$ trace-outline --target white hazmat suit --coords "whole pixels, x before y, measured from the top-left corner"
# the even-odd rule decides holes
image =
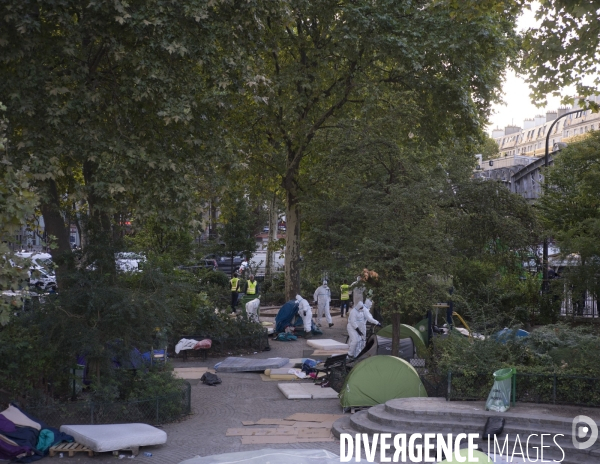
[[[260,305],[260,298],[256,298],[246,303],[245,307],[247,315],[250,320],[255,322],[259,322],[258,311],[258,309]]]
[[[348,355],[354,358],[361,352],[364,347],[366,338],[366,321],[379,325],[379,322],[372,317],[368,309],[365,310],[364,304],[360,302],[350,311],[347,328],[350,341]]]
[[[317,288],[314,294],[313,298],[316,303],[317,301],[317,312],[316,317],[317,325],[320,325],[321,321],[321,317],[324,316],[331,328],[332,324],[333,326],[332,319],[330,313],[330,309],[331,293],[330,289],[327,285],[327,281],[323,281],[323,285]]]
[[[298,313],[302,319],[304,325],[304,329],[307,334],[311,333],[312,329],[312,310],[307,300],[303,298],[299,295],[296,295],[296,302],[298,303],[299,307]]]

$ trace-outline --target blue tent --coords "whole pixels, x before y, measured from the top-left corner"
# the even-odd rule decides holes
[[[515,331],[513,329],[505,328],[498,332],[494,335],[494,339],[500,343],[504,343],[503,344],[512,339],[523,338],[529,336],[529,332],[525,331],[526,330],[519,329]]]
[[[275,325],[275,330],[277,333],[284,332],[286,327],[294,325],[293,321],[295,316],[298,314],[299,305],[297,304],[295,300],[290,300],[281,307],[275,319],[276,327]]]

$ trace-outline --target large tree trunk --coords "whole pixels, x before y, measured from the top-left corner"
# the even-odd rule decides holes
[[[287,300],[294,299],[296,295],[300,293],[300,214],[297,193],[297,188],[295,185],[291,188],[287,189],[286,194],[287,199],[286,212],[286,239],[285,262],[285,290]]]
[[[45,195],[41,204],[41,210],[44,220],[45,230],[48,237],[53,237],[53,242],[54,246],[50,249],[53,261],[57,266],[56,271],[57,285],[60,290],[66,286],[66,279],[70,269],[70,261],[69,256],[71,252],[69,237],[69,225],[65,221],[59,207],[60,203],[57,186],[55,180],[47,180],[45,183]]]
[[[274,248],[274,243],[277,239],[278,229],[278,215],[276,197],[276,193],[273,193],[269,208],[269,224],[268,243],[266,256],[265,273],[267,277],[272,277],[275,270],[275,261],[274,257],[275,253]]]
[[[114,276],[116,275],[116,262],[114,252],[114,244],[111,217],[102,207],[102,198],[96,194],[93,183],[97,166],[93,162],[85,161],[83,167],[83,175],[88,191],[86,196],[89,207],[89,219],[87,222],[87,228],[88,250],[86,253],[90,262],[103,274]]]

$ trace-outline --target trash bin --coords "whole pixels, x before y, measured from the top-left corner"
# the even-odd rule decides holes
[[[516,372],[515,368],[504,368],[493,373],[494,379],[494,383],[492,389],[489,394],[486,403],[486,410],[500,412],[504,412],[508,410],[510,406],[512,387],[512,379]]]

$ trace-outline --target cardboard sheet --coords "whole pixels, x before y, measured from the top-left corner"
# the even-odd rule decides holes
[[[244,427],[246,428],[231,428],[227,429],[226,436],[295,436],[299,434],[299,430],[294,427],[261,428]],[[310,430],[308,429],[301,429],[304,430]]]
[[[333,437],[327,438],[302,438],[282,436],[242,436],[242,444],[278,444],[301,443],[324,442],[332,442],[336,440]]]
[[[194,367],[190,368],[174,368],[173,373],[174,377],[182,379],[200,379],[206,372],[215,373],[214,369],[206,367]]]
[[[242,421],[242,425],[246,426],[257,425],[269,425],[290,426],[294,426],[296,423],[296,421],[290,421],[283,419],[277,419],[263,418],[257,421]]]
[[[341,415],[331,414],[324,414],[302,413],[296,413],[292,415],[285,418],[286,420],[293,421],[318,422],[333,422],[338,419],[344,416]]]
[[[284,366],[289,363],[289,358],[270,358],[264,359],[252,357],[245,358],[241,357],[229,357],[214,367],[218,373],[237,372],[263,372],[267,369],[279,368]]]

